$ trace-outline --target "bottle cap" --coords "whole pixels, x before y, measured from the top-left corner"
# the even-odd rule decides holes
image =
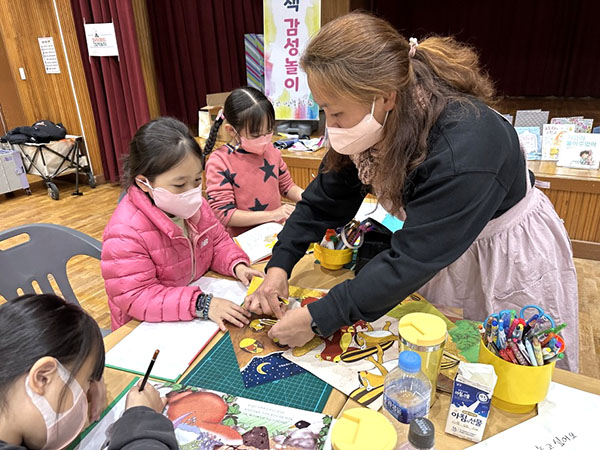
[[[413,446],[419,449],[429,449],[433,448],[435,441],[435,428],[433,423],[426,418],[420,417],[421,418],[416,418],[411,421],[409,428],[408,440]]]
[[[398,327],[401,338],[414,345],[423,346],[434,346],[440,344],[446,340],[447,332],[447,326],[443,319],[432,314],[418,312],[408,314],[400,319]]]
[[[403,370],[409,373],[414,373],[419,371],[421,367],[421,356],[417,353],[409,350],[405,350],[399,354],[398,363],[399,367]]]
[[[332,446],[334,450],[363,450],[368,448],[370,450],[392,450],[396,447],[397,437],[395,428],[384,415],[376,411],[366,408],[354,408],[343,412],[341,418],[337,420],[331,432],[331,436]]]

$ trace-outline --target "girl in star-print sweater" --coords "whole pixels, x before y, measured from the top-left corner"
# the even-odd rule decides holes
[[[274,109],[269,100],[259,91],[250,87],[234,89],[225,101],[224,110],[219,115],[213,125],[203,153],[207,156],[213,149],[219,127],[224,124],[226,131],[231,137],[231,141],[214,152],[206,163],[207,194],[208,202],[218,218],[233,237],[257,225],[268,222],[284,222],[294,210],[294,205],[287,203],[282,205],[281,195],[295,203],[300,200],[303,190],[294,183],[279,150],[275,149],[271,141],[275,120]]]

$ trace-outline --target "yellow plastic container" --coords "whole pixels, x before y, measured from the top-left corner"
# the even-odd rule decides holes
[[[331,439],[333,450],[392,450],[396,447],[397,437],[395,428],[384,415],[376,411],[366,408],[355,408],[344,411],[341,417],[335,424],[331,433]]]
[[[314,244],[314,255],[324,268],[331,270],[337,270],[342,268],[347,263],[351,262],[352,258],[353,250],[349,249],[336,250],[323,247],[318,244]]]
[[[492,364],[498,377],[492,399],[492,404],[503,410],[514,413],[527,413],[534,409],[536,405],[546,397],[554,370],[555,362],[541,366],[523,366],[508,362],[494,354],[481,343],[479,354],[479,363]]]
[[[418,312],[408,314],[401,318],[398,325],[399,335],[399,352],[406,350],[410,350],[418,353],[422,357],[421,369],[430,381],[432,385],[431,399],[429,404],[433,405],[435,399],[437,380],[440,369],[443,351],[447,336],[447,326],[443,319],[437,316],[427,313]]]

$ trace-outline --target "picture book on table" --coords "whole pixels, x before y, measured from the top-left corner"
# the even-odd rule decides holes
[[[538,127],[541,131],[541,126],[548,123],[549,111],[543,111],[538,109],[536,110],[517,110],[515,118],[514,127]]]
[[[249,257],[251,263],[255,263],[271,256],[273,248],[277,241],[277,237],[279,233],[283,228],[282,224],[274,222],[268,222],[257,226],[235,237],[234,240],[237,244]]]
[[[542,136],[542,155],[541,159],[544,160],[556,161],[564,144],[566,134],[574,132],[575,126],[574,124],[544,124]]]
[[[179,449],[184,450],[278,449],[303,450],[308,449],[321,450],[325,447],[332,421],[331,416],[238,397],[214,391],[181,386],[176,384],[152,383],[162,396],[166,396],[167,403],[163,414],[172,421]],[[111,438],[112,424],[121,417],[125,409],[126,394],[130,387],[128,387],[107,410],[100,421],[90,427],[70,446],[68,450],[105,449]]]
[[[539,127],[516,127],[515,130],[518,135],[520,145],[528,160],[541,160],[542,156],[541,147],[541,139]]]
[[[445,320],[449,328],[456,326],[419,294],[412,294],[384,316],[373,322],[359,321],[350,326],[343,327],[327,338],[316,336],[303,346],[287,350],[284,356],[342,392],[362,405],[374,409],[379,409],[382,404],[383,385],[386,374],[397,366],[398,350],[398,319],[411,312],[426,312],[438,315]],[[303,306],[317,299],[308,299],[302,302]]]
[[[590,169],[595,170],[599,169],[600,163],[600,135],[588,133],[568,133],[565,138],[565,144],[559,155],[557,165],[559,166],[582,169]]]
[[[269,316],[251,315],[250,324],[242,328],[232,325],[227,325],[244,384],[247,388],[306,372],[301,367],[291,362],[283,356],[283,352],[288,348],[273,341],[267,334],[270,329],[277,321]],[[323,297],[325,292],[317,290],[306,289],[290,286],[288,299],[292,302],[306,301]],[[255,277],[248,288],[247,294],[249,295],[255,291],[262,282],[263,278]]]
[[[582,117],[584,116],[576,116],[572,117],[556,117],[551,119],[551,124],[571,124],[575,125],[575,133],[591,133],[593,126],[593,119],[587,118]]]

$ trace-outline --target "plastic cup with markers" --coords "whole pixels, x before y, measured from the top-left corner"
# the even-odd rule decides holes
[[[518,312],[511,310],[505,310],[490,315],[484,323],[479,354],[479,362],[493,365],[498,379],[493,393],[492,404],[501,409],[515,413],[526,413],[534,409],[536,405],[546,397],[556,362],[564,358],[566,347],[566,343],[559,333],[565,328],[566,324],[557,324],[543,309],[535,305],[527,305]]]

